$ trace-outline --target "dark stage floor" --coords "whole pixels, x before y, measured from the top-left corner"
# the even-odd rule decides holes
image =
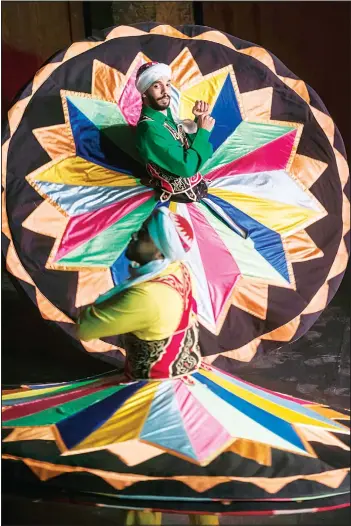
[[[273,351],[241,367],[237,374],[242,378],[265,387],[331,405],[337,408],[350,408],[350,306],[349,279],[346,279],[331,303],[310,331],[300,340],[277,351]],[[9,384],[71,380],[107,371],[110,366],[88,356],[73,347],[63,334],[44,323],[34,306],[19,296],[7,276],[3,274],[2,287],[2,385]],[[53,503],[32,502],[19,496],[13,497],[6,496],[6,481],[2,479],[2,523],[6,525],[21,525],[92,526],[123,525],[122,518],[117,510]],[[334,524],[340,526],[348,524],[350,519],[349,509],[319,514],[288,515],[273,517],[239,517],[223,519],[222,524],[253,525],[311,525]],[[189,524],[186,517],[164,516],[164,525]]]

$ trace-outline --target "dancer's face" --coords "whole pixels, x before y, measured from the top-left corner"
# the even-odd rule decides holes
[[[165,110],[169,107],[171,99],[171,83],[170,79],[166,77],[162,77],[162,78],[155,82],[143,95],[143,100],[145,104],[151,107],[156,110],[161,111]]]
[[[143,266],[153,260],[164,258],[161,253],[156,246],[152,240],[148,232],[147,226],[147,222],[145,222],[140,230],[132,235],[131,241],[128,245],[126,252],[126,257],[131,261],[136,262]]]

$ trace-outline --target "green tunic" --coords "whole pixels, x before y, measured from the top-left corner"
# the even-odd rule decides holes
[[[211,143],[209,142],[210,132],[201,128],[194,134],[188,134],[187,136],[190,146],[188,149],[184,148],[180,142],[174,138],[164,125],[165,122],[175,130],[177,130],[177,126],[172,117],[170,109],[167,110],[167,115],[144,105],[142,112],[141,117],[145,116],[152,120],[145,120],[139,123],[137,127],[136,138],[136,146],[141,157],[146,163],[153,162],[161,168],[169,172],[178,177],[188,178],[193,176],[200,171],[201,167],[213,155],[213,149]]]

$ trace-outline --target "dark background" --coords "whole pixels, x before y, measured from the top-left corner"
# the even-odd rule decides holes
[[[351,157],[351,3],[345,2],[89,2],[5,1],[1,3],[2,11],[2,117],[5,117],[14,97],[50,56],[74,42],[92,35],[97,31],[113,25],[153,21],[172,25],[195,24],[209,26],[262,46],[272,52],[293,72],[316,90],[333,118],[343,137],[347,153]],[[305,337],[296,342],[242,367],[238,372],[240,376],[259,385],[340,407],[349,407],[350,356],[350,271],[348,271],[334,300]],[[78,351],[61,331],[45,322],[21,290],[16,290],[3,265],[2,296],[2,379],[4,384],[70,380],[108,370],[109,366]],[[122,524],[115,511],[97,510],[90,508],[28,503],[19,497],[3,497],[3,524],[20,524],[95,525]],[[238,518],[226,519],[225,524],[331,524],[348,524],[348,509],[333,513],[269,518]],[[165,524],[180,524],[182,519],[166,518]]]

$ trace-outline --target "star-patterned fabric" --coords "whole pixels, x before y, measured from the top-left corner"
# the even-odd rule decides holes
[[[239,361],[250,361],[259,350],[279,346],[302,335],[321,312],[336,290],[347,262],[348,206],[348,173],[342,143],[330,117],[321,110],[319,100],[302,81],[279,73],[282,67],[266,50],[197,26],[181,32],[167,26],[156,26],[150,30],[141,28],[114,28],[99,41],[75,44],[42,69],[9,115],[8,137],[4,141],[6,201],[4,232],[8,268],[24,285],[44,316],[56,322],[71,334],[78,309],[129,276],[125,250],[131,235],[159,204],[154,191],[141,184],[144,168],[134,146],[134,132],[141,110],[141,98],[135,87],[136,72],[143,63],[151,60],[167,62],[173,70],[171,111],[175,119],[192,118],[192,106],[198,98],[209,102],[216,124],[210,138],[215,153],[201,169],[209,187],[208,196],[199,203],[166,205],[187,219],[193,227],[195,239],[186,261],[193,275],[197,289],[202,351],[209,363],[215,362],[230,370]],[[120,361],[124,356],[117,337],[81,344],[90,352]]]

